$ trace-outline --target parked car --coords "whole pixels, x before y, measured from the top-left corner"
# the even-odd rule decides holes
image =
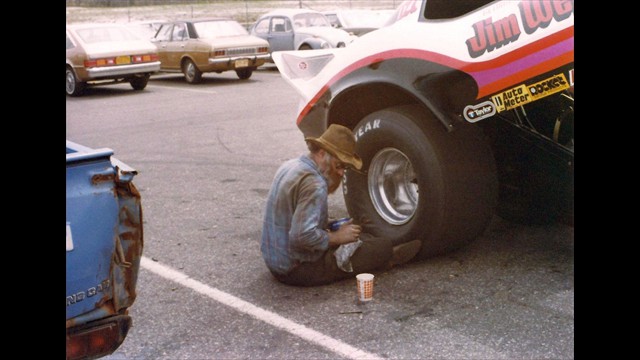
[[[358,37],[350,34],[343,30],[333,28],[327,18],[320,12],[307,9],[276,9],[260,16],[250,29],[251,34],[264,39],[268,41],[272,52],[288,50],[303,50],[346,47]]]
[[[300,95],[296,123],[304,136],[319,136],[330,124],[341,124],[353,130],[357,138],[356,151],[364,161],[362,171],[346,171],[342,184],[348,213],[366,217],[378,234],[397,244],[421,238],[422,246],[416,260],[456,250],[481,235],[496,214],[506,220],[530,224],[561,222],[573,225],[574,118],[574,1],[507,0],[437,1],[439,0],[403,1],[394,16],[394,23],[363,36],[347,48],[318,50],[313,52],[285,51],[274,53],[273,59],[281,75]]]
[[[175,21],[162,24],[153,40],[157,48],[161,64],[161,72],[182,72],[187,82],[191,84],[200,82],[203,73],[208,72],[221,73],[225,71],[235,71],[239,79],[249,79],[255,69],[270,60],[269,43],[261,38],[250,35],[246,29],[236,21],[231,19],[218,18],[214,19],[190,20]]]
[[[359,9],[346,9],[344,10],[340,10],[324,11],[322,12],[329,20],[332,26],[335,28],[344,30],[356,36],[360,36],[384,26],[389,20],[390,16],[394,13],[394,10],[381,10]]]
[[[160,64],[156,48],[149,40],[143,39],[123,25],[117,24],[75,24],[66,26],[66,94],[72,96],[80,96],[87,86],[112,84],[124,82],[129,82],[134,90],[143,90],[147,85],[150,75],[160,70]]]

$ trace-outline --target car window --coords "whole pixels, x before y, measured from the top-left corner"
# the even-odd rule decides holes
[[[155,39],[159,41],[170,41],[173,25],[171,24],[163,24],[156,35]]]
[[[83,42],[88,44],[93,43],[112,42],[116,42],[136,40],[140,39],[139,37],[127,29],[122,27],[97,27],[95,28],[88,28],[78,29],[76,32],[77,34]]]
[[[313,27],[317,26],[322,27],[330,27],[331,25],[329,21],[323,14],[319,13],[303,13],[301,14],[297,14],[293,16],[294,26],[298,27],[300,26],[309,27]]]
[[[254,28],[254,32],[256,33],[263,34],[267,34],[269,31],[269,24],[270,20],[268,17],[257,22]]]
[[[336,27],[340,27],[340,22],[336,14],[330,13],[332,14],[325,14],[325,15],[330,22],[332,26]]]
[[[195,22],[194,26],[199,38],[212,38],[230,36],[239,36],[248,34],[247,30],[239,22],[232,20],[219,20],[215,21],[209,21]]]
[[[290,23],[286,18],[282,17],[273,17],[272,20],[271,26],[272,32],[280,33],[284,32],[291,31],[291,27]]]
[[[458,17],[483,6],[493,1],[494,0],[466,0],[456,1],[455,4],[449,0],[431,0],[426,3],[423,16],[427,19],[446,19]]]
[[[75,45],[70,38],[68,34],[66,34],[66,50],[71,49],[75,47]]]
[[[182,23],[178,23],[180,24],[175,24],[173,29],[172,36],[172,41],[182,41],[187,39],[188,37],[187,29],[186,28],[186,24]]]

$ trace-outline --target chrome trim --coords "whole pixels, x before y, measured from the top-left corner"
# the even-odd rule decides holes
[[[88,68],[87,72],[90,78],[100,78],[104,77],[113,76],[127,75],[139,73],[151,73],[160,71],[160,60],[155,62],[145,63],[103,67]]]
[[[270,58],[270,54],[259,54],[261,55],[245,56],[239,56],[219,58],[209,58],[208,61],[209,64],[222,64],[237,61],[235,60],[248,59],[254,62],[258,60],[264,60],[268,61]]]

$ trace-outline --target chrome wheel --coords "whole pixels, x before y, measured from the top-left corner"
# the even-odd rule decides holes
[[[377,153],[373,158],[368,173],[368,189],[374,208],[383,219],[389,223],[395,225],[399,225],[407,223],[414,215],[416,211],[418,203],[418,186],[415,172],[407,156],[400,151],[394,148],[384,148]]]
[[[76,84],[75,77],[72,71],[67,69],[66,72],[66,93],[70,95],[74,93]]]
[[[73,71],[70,67],[66,67],[66,94],[70,96],[79,96],[83,93],[85,86],[86,86],[84,82],[80,82],[76,77]]]
[[[183,71],[185,78],[188,83],[196,83],[200,81],[201,79],[202,73],[191,60],[186,60],[185,65],[184,63]]]

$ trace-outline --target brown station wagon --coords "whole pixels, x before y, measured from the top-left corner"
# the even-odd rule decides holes
[[[203,73],[208,72],[220,73],[233,70],[241,80],[250,78],[254,70],[270,59],[269,46],[268,42],[252,35],[237,21],[229,19],[208,19],[206,20],[197,20],[175,21],[162,24],[152,41],[156,44],[161,64],[161,72],[182,72],[188,83],[196,83],[200,81]]]
[[[160,70],[160,64],[155,46],[149,40],[143,39],[122,25],[114,24],[75,24],[66,26],[66,94],[72,96],[80,96],[87,86],[113,84],[128,81],[134,90],[143,90],[147,85],[150,75]]]

